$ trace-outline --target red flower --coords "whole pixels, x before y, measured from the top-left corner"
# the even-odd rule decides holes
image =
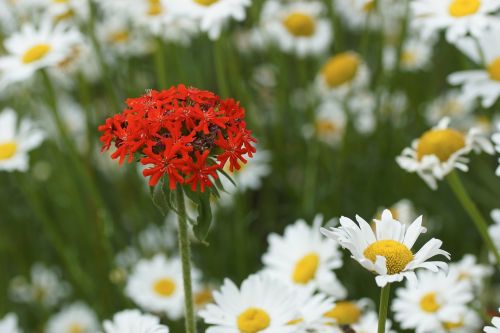
[[[217,170],[221,170],[229,160],[231,170],[240,168],[240,163],[246,163],[246,158],[251,157],[255,150],[252,144],[256,142],[247,128],[244,120],[245,110],[233,99],[222,100],[211,92],[180,85],[161,91],[149,91],[139,98],[130,98],[126,100],[127,107],[122,113],[109,118],[98,128],[102,135],[100,140],[103,144],[102,150],[108,150],[114,145],[115,149],[111,158],[119,158],[120,165],[128,155],[129,164],[136,156],[143,165],[149,166],[143,172],[144,176],[150,177],[149,184],[154,187],[162,177],[168,177],[169,186],[172,190],[179,184],[188,184],[194,191],[199,187],[202,192],[208,187],[213,186],[212,180],[217,178]]]

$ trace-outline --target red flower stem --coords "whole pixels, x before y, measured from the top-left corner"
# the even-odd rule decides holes
[[[181,257],[184,289],[185,311],[185,333],[196,333],[196,326],[194,314],[193,296],[191,276],[190,253],[190,247],[188,235],[188,226],[187,222],[184,195],[183,189],[181,185],[178,185],[176,191],[178,226],[178,236],[179,250]]]

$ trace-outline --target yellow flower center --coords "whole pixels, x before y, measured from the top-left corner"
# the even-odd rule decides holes
[[[465,325],[464,324],[463,320],[461,320],[457,322],[445,322],[443,323],[443,327],[447,330],[458,329],[456,328],[461,328]]]
[[[68,10],[54,17],[55,22],[60,22],[71,18],[75,16],[75,14],[74,10],[70,9],[68,9]]]
[[[204,289],[199,292],[195,293],[194,297],[194,301],[195,305],[200,306],[202,306],[209,303],[213,301],[213,297],[212,292],[211,290],[207,288],[208,289]]]
[[[462,17],[474,14],[478,11],[481,5],[481,1],[479,0],[452,0],[451,4],[449,6],[449,12],[451,16],[456,17]]]
[[[399,242],[392,240],[381,240],[373,243],[368,246],[364,251],[364,256],[369,259],[373,262],[375,262],[377,256],[382,256],[386,258],[386,265],[388,274],[395,274],[399,273],[404,270],[408,263],[413,260],[413,255],[411,251],[403,244]]]
[[[335,123],[332,122],[327,120],[317,120],[315,124],[316,132],[320,135],[330,135],[335,133],[339,130]]]
[[[465,136],[459,131],[452,129],[435,129],[425,132],[420,138],[416,149],[417,155],[417,159],[420,160],[425,156],[430,155],[435,155],[443,162],[448,160],[452,154],[465,147]]]
[[[491,79],[496,81],[500,81],[500,57],[497,57],[488,67],[488,72]]]
[[[22,58],[22,62],[25,64],[28,64],[42,59],[51,51],[52,47],[48,44],[37,44],[25,52]]]
[[[316,24],[312,16],[302,13],[295,12],[297,13],[292,13],[287,16],[283,21],[283,23],[287,30],[293,35],[297,37],[308,37],[314,34],[316,28]]]
[[[197,3],[204,6],[210,6],[215,3],[219,1],[220,0],[193,0]]]
[[[305,284],[315,277],[317,269],[319,265],[319,257],[316,253],[312,252],[306,255],[299,260],[296,264],[294,270],[292,274],[292,279],[295,283],[300,284]]]
[[[438,311],[440,307],[439,303],[437,301],[435,292],[431,292],[426,294],[421,298],[420,302],[420,306],[423,311],[431,313],[434,313]]]
[[[154,291],[159,295],[163,297],[167,297],[171,296],[174,292],[176,288],[175,282],[172,279],[168,278],[163,278],[156,281],[153,286]]]
[[[2,160],[6,160],[12,158],[15,154],[17,150],[17,144],[13,141],[7,141],[9,142],[0,143],[0,161]]]
[[[70,1],[68,0],[53,0],[54,3],[67,3]]]
[[[149,5],[147,14],[150,16],[156,16],[160,15],[163,11],[163,6],[162,8],[161,0],[148,0],[148,5]]]
[[[364,3],[362,8],[364,12],[368,12],[372,11],[375,7],[375,1],[371,0],[372,1],[366,1],[368,2]]]
[[[255,308],[251,307],[246,310],[240,314],[237,318],[237,325],[240,332],[245,333],[256,333],[265,329],[269,326],[271,320],[268,314],[263,310],[259,308]]]
[[[324,314],[325,317],[335,319],[338,325],[351,325],[357,322],[361,316],[361,311],[359,307],[355,303],[347,301],[343,301],[335,304],[335,305],[331,310]]]
[[[415,63],[416,59],[416,57],[414,53],[408,51],[404,51],[401,56],[401,61],[403,64],[410,65]]]
[[[328,62],[322,68],[321,72],[328,86],[332,88],[337,87],[353,80],[357,73],[360,62],[359,57],[355,54],[351,52],[345,52],[330,58]]]
[[[120,30],[122,31],[116,31],[109,35],[108,40],[109,42],[119,44],[119,43],[123,43],[129,40],[129,35],[128,31],[124,30]]]
[[[295,325],[300,323],[303,322],[303,318],[296,318],[298,319],[294,319],[288,322],[287,321],[287,325]]]
[[[84,333],[85,330],[84,329],[81,325],[77,323],[74,323],[70,325],[68,329],[68,333]]]

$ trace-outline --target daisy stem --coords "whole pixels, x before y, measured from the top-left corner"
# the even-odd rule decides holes
[[[381,287],[380,300],[379,310],[378,327],[378,333],[385,333],[386,322],[388,311],[389,302],[390,290],[390,283],[387,283],[382,289]]]
[[[156,41],[155,60],[155,69],[157,73],[156,74],[158,80],[157,84],[159,85],[158,89],[166,89],[167,87],[166,65],[165,60],[164,48],[164,44],[160,37],[158,37]]]
[[[178,186],[176,190],[177,209],[178,221],[178,231],[179,251],[181,256],[184,292],[185,308],[185,329],[186,333],[196,333],[196,327],[194,315],[193,297],[191,277],[190,255],[190,247],[188,235],[188,228],[185,205],[184,194],[182,186]]]
[[[223,98],[227,98],[230,94],[229,88],[228,84],[226,80],[225,65],[224,56],[225,52],[223,42],[224,39],[222,35],[213,45],[214,49],[214,56],[216,75],[219,93]]]
[[[490,236],[488,232],[487,225],[488,225],[485,219],[469,195],[456,171],[452,171],[446,178],[450,186],[456,197],[460,202],[474,223],[483,240],[488,248],[493,254],[498,265],[500,265],[500,255]]]

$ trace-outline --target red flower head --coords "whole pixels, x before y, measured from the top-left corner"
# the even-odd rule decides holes
[[[109,150],[113,144],[116,149],[111,158],[119,158],[120,165],[127,158],[130,163],[136,156],[143,165],[149,166],[143,171],[143,176],[150,176],[149,185],[155,186],[162,177],[167,177],[170,189],[175,189],[178,184],[188,184],[193,191],[199,189],[203,192],[205,188],[213,185],[212,180],[218,177],[217,170],[222,170],[225,164],[229,163],[230,170],[240,169],[240,163],[246,163],[246,158],[251,157],[256,149],[251,145],[257,141],[251,135],[251,131],[246,128],[245,111],[239,104],[232,99],[223,100],[211,92],[179,85],[163,91],[149,91],[141,97],[126,100],[128,107],[121,113],[107,119],[105,123],[98,128],[102,135],[100,139],[103,144],[102,150]]]

